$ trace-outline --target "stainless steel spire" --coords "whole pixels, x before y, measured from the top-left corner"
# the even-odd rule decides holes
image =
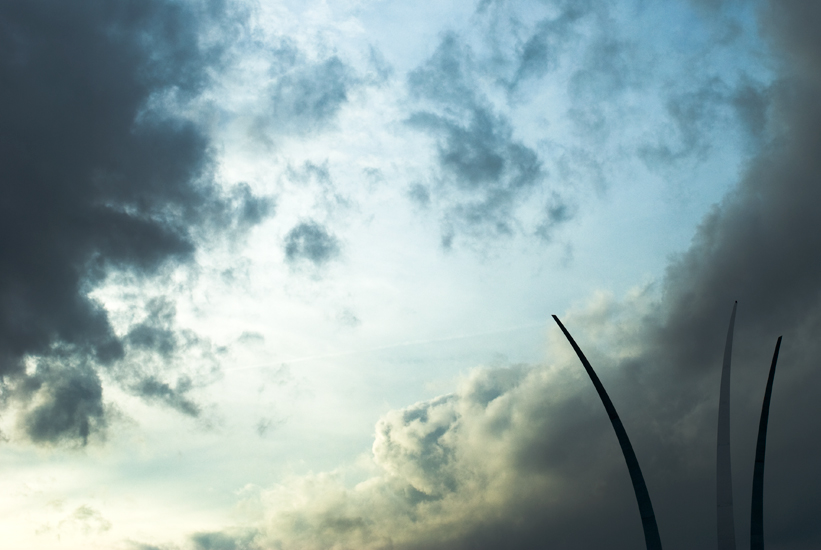
[[[555,314],[553,317],[577,354],[597,391],[609,417],[615,431],[629,471],[641,517],[647,550],[661,550],[662,546],[649,494],[638,462],[626,432],[618,415],[609,397],[595,372],[579,347]]]
[[[763,492],[764,464],[768,421],[770,402],[775,371],[782,338],[778,336],[768,378],[761,413],[756,450],[753,480],[753,486],[751,512],[751,531],[750,546],[751,550],[763,550]]]
[[[730,442],[730,372],[734,325],[737,307],[736,301],[732,311],[725,346],[721,379],[718,421],[717,454],[717,530],[718,550],[736,550],[734,526],[733,499]]]

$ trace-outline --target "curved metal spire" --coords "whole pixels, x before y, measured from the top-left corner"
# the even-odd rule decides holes
[[[633,486],[641,517],[647,550],[661,550],[662,546],[649,494],[638,462],[626,432],[618,415],[607,393],[592,367],[575,341],[560,321],[554,314],[553,317],[577,354],[589,376],[601,399],[615,431],[624,456]]]
[[[764,466],[769,409],[776,366],[782,338],[780,335],[777,340],[766,387],[761,413],[756,450],[753,480],[753,486],[751,512],[751,529],[750,546],[751,550],[763,550],[763,492]]]
[[[730,372],[734,324],[736,316],[737,301],[733,305],[725,346],[721,379],[718,421],[717,452],[717,528],[718,550],[736,550],[734,526],[733,501],[730,443]]]

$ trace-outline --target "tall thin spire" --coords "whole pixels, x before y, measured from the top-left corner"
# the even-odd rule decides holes
[[[595,372],[579,347],[555,314],[553,317],[577,354],[597,391],[609,417],[615,431],[629,471],[641,517],[647,550],[661,550],[662,546],[649,494],[641,472],[640,467],[624,427],[609,397]]]
[[[721,378],[718,420],[717,441],[717,530],[718,550],[736,550],[734,524],[733,501],[730,442],[730,387],[731,361],[734,326],[736,315],[737,301],[733,307],[726,339]]]
[[[751,550],[764,550],[763,535],[763,492],[764,466],[769,409],[776,366],[782,338],[778,336],[768,378],[761,413],[756,450],[753,480],[753,486],[751,512],[751,529],[750,546]]]

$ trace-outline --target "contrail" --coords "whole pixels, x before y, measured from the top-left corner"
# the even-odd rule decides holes
[[[341,357],[393,349],[474,338],[482,336],[492,335],[541,326],[544,326],[544,322],[539,322],[471,334],[432,339],[417,340],[358,350],[352,350],[286,359],[275,362],[256,365],[238,367],[225,369],[225,372],[232,372],[278,366],[321,359]]]
[[[618,439],[632,482],[641,518],[647,550],[662,550],[662,545],[650,497],[637,458],[621,421],[606,391],[592,367],[575,341],[555,314],[553,317],[577,354],[589,376],[602,401]]]

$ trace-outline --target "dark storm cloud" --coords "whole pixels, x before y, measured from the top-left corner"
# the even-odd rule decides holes
[[[519,228],[516,207],[544,180],[542,161],[534,150],[513,137],[513,128],[506,116],[497,113],[479,91],[479,81],[475,78],[470,51],[454,33],[446,34],[430,59],[409,74],[408,84],[411,94],[422,104],[431,108],[414,112],[406,121],[413,127],[424,131],[437,140],[438,182],[428,193],[428,201],[446,204],[445,210],[443,243],[452,241],[454,231],[473,233],[512,234]],[[410,196],[419,204],[419,193]]]
[[[756,132],[770,132],[756,157],[750,161],[740,182],[703,220],[689,249],[671,262],[666,273],[660,306],[646,315],[639,330],[642,352],[622,362],[624,378],[609,382],[633,420],[629,426],[650,486],[665,547],[680,548],[704,547],[715,543],[714,478],[715,427],[720,357],[733,300],[740,302],[734,347],[733,400],[733,450],[735,481],[736,529],[740,547],[747,544],[755,436],[768,365],[777,336],[784,335],[770,418],[765,519],[767,544],[782,548],[813,548],[821,544],[821,530],[810,511],[821,508],[821,477],[816,466],[821,458],[821,434],[813,420],[821,415],[817,394],[821,384],[818,363],[821,351],[817,336],[821,325],[821,219],[817,214],[821,205],[821,88],[816,62],[821,59],[821,44],[805,30],[821,24],[821,9],[807,9],[804,3],[770,2],[762,12],[765,27],[780,59],[780,78],[768,89],[742,88],[737,93],[717,86],[701,95],[685,97],[675,108],[695,143],[720,101],[737,108]],[[642,405],[638,407],[633,396],[641,393]]]
[[[750,164],[742,181],[703,221],[689,250],[670,265],[665,283],[665,300],[661,327],[650,331],[653,350],[650,359],[680,370],[682,375],[701,381],[713,350],[720,349],[723,328],[733,299],[739,300],[739,321],[735,346],[741,355],[740,369],[754,369],[757,375],[740,393],[750,400],[736,401],[733,414],[754,426],[763,389],[764,371],[777,335],[785,335],[774,394],[770,430],[779,443],[768,447],[767,500],[776,512],[765,518],[768,543],[789,548],[811,548],[821,543],[821,529],[807,511],[821,508],[821,477],[816,466],[821,457],[821,435],[812,419],[821,415],[817,394],[821,384],[818,367],[821,347],[816,336],[821,328],[821,220],[817,214],[821,205],[821,81],[818,76],[821,42],[807,30],[821,24],[821,8],[797,2],[770,2],[763,11],[764,23],[781,59],[781,78],[770,88],[774,134],[770,143]],[[737,438],[750,453],[753,438],[749,429]],[[749,460],[736,469],[745,480],[750,478],[752,464]],[[737,492],[737,506],[742,510],[749,505],[749,495]]]
[[[301,223],[290,230],[285,238],[284,247],[286,260],[292,264],[304,259],[318,266],[325,264],[339,255],[340,249],[338,240],[321,225],[314,221],[309,220]]]
[[[748,135],[755,141],[760,141],[764,136],[766,131],[769,105],[771,100],[769,90],[750,83],[743,84],[735,91],[730,99],[731,103],[734,108]]]
[[[0,285],[0,377],[21,377],[23,357],[70,353],[107,366],[124,357],[124,343],[115,335],[104,310],[87,295],[113,269],[148,277],[169,263],[190,261],[200,235],[216,227],[249,225],[262,218],[267,207],[244,187],[227,197],[214,185],[212,153],[206,136],[191,122],[174,116],[170,107],[193,98],[208,85],[208,72],[221,64],[222,49],[201,39],[204,26],[222,24],[234,17],[227,4],[216,2],[198,5],[163,0],[62,2],[46,0],[11,0],[0,5]],[[64,372],[52,363],[48,375],[36,380],[40,392],[53,397],[52,405],[30,413],[26,426],[35,441],[72,434],[86,440],[85,431],[104,424],[78,418],[102,419],[98,391],[100,383],[92,367]],[[162,346],[162,334],[139,329],[128,338],[134,346]],[[55,423],[49,427],[47,410],[53,410]],[[59,417],[59,408],[75,411]]]

